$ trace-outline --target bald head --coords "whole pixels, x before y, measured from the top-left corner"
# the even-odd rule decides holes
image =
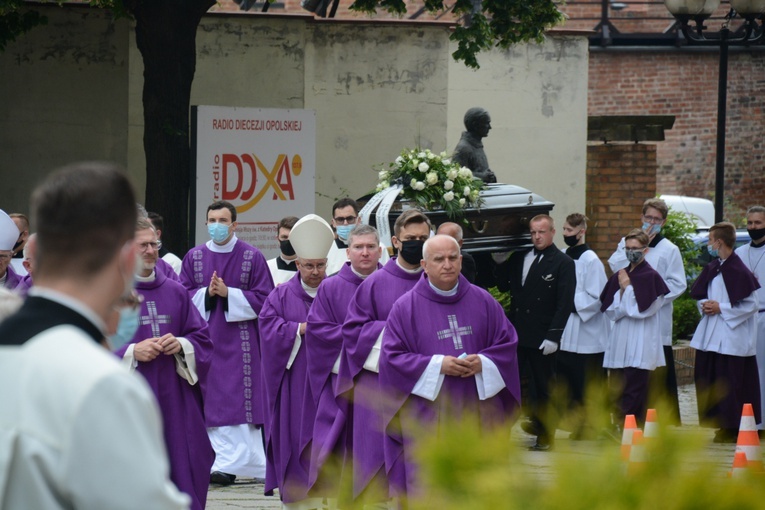
[[[445,235],[435,235],[426,241],[423,248],[423,259],[421,264],[430,282],[439,289],[444,290],[450,290],[455,287],[459,279],[462,257],[460,253],[459,245],[453,237]]]
[[[445,222],[438,227],[437,234],[449,236],[455,239],[458,243],[461,249],[463,242],[463,232],[462,228],[459,224],[452,222]]]

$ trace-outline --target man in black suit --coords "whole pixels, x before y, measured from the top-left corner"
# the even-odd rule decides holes
[[[531,419],[530,427],[524,429],[538,436],[531,450],[544,451],[551,449],[554,443],[556,424],[549,406],[551,386],[555,375],[555,356],[563,331],[573,307],[576,283],[575,262],[552,243],[555,232],[553,219],[547,215],[536,215],[529,223],[532,242],[535,248],[527,252],[513,252],[507,261],[497,267],[497,288],[503,292],[510,291],[511,303],[509,318],[515,327],[519,338],[518,357],[521,377],[529,380],[529,393],[526,407]]]
[[[462,249],[463,243],[463,230],[459,224],[452,222],[446,222],[438,226],[437,234],[447,235],[453,238],[458,242],[460,249],[460,253],[462,256],[462,263],[461,274],[471,283],[475,283],[477,273],[475,260],[471,254]]]

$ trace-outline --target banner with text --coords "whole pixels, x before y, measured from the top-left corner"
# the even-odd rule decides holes
[[[315,212],[315,148],[316,132],[315,111],[207,106],[195,106],[192,141],[196,172],[194,232],[194,245],[205,243],[209,238],[205,224],[207,207],[214,201],[223,200],[230,202],[236,207],[238,219],[237,237],[259,248],[268,259],[278,255],[277,228],[279,220],[286,216],[301,216]]]

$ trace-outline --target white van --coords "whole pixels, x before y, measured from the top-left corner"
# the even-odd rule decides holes
[[[687,214],[696,225],[697,230],[706,230],[715,223],[715,215],[714,204],[711,200],[693,197],[673,195],[661,195],[659,198],[663,199],[672,210]]]

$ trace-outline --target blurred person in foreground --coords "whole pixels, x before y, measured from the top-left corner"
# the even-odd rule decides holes
[[[0,344],[16,346],[0,348],[0,402],[4,403],[0,425],[0,449],[0,500],[6,508],[157,509],[188,509],[190,500],[171,483],[158,406],[149,386],[133,374],[127,373],[106,347],[106,323],[115,312],[114,307],[132,292],[136,253],[134,231],[136,218],[135,197],[127,178],[114,166],[106,163],[77,163],[53,172],[32,194],[32,222],[37,226],[38,244],[35,284],[21,309],[0,325]]]

